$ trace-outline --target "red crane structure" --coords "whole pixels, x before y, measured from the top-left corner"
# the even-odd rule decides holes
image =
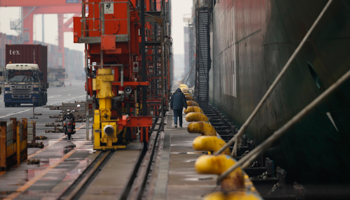
[[[94,118],[93,123],[94,149],[99,150],[113,150],[126,147],[129,142],[136,139],[139,132],[139,141],[147,145],[151,131],[158,129],[158,131],[163,130],[164,118],[168,103],[171,83],[170,75],[171,67],[171,33],[170,2],[166,0],[82,0],[82,17],[74,17],[74,43],[85,43],[85,58],[87,77],[86,89],[89,96],[93,97]]]
[[[57,0],[53,1],[43,0],[32,0],[28,1],[18,0],[0,0],[0,7],[23,7],[22,12],[23,19],[21,19],[16,23],[12,23],[10,27],[21,29],[22,35],[21,34],[23,44],[33,44],[33,19],[35,14],[58,14],[58,40],[59,52],[62,58],[62,63],[61,67],[65,69],[64,62],[64,32],[73,32],[73,29],[68,27],[73,23],[73,17],[64,22],[63,14],[69,14],[67,13],[76,14],[81,14],[81,7],[80,0]]]

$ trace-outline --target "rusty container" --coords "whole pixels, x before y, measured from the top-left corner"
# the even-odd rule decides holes
[[[12,63],[37,63],[40,69],[43,73],[43,78],[42,82],[47,84],[47,46],[45,46],[38,44],[7,44],[6,47],[6,61],[5,65],[11,62]]]

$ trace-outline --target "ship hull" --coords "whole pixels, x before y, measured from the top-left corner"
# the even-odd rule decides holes
[[[290,0],[286,1],[268,0],[233,1],[229,0],[223,0],[214,5],[211,34],[212,45],[211,50],[212,65],[209,74],[209,96],[210,102],[236,123],[238,127],[243,124],[252,112],[302,40],[326,4],[326,0]],[[247,136],[258,144],[271,135],[317,97],[350,69],[350,1],[340,0],[335,0],[326,12],[307,41],[291,64],[288,70],[259,111],[246,132]],[[288,174],[286,178],[290,181],[298,181],[302,183],[350,183],[350,177],[350,144],[350,81],[348,80],[328,98],[321,103],[295,125],[264,154],[274,160],[277,166],[284,168]]]

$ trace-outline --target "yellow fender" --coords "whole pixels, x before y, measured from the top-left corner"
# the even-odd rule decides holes
[[[180,88],[181,90],[184,94],[189,92],[187,88]]]
[[[193,100],[194,98],[193,97],[189,95],[185,95],[185,99],[188,100]]]
[[[187,100],[186,102],[188,107],[189,106],[198,106],[199,108],[199,104],[196,102],[192,100]]]
[[[237,162],[231,157],[230,156],[221,154],[222,155],[203,155],[198,158],[195,163],[195,168],[198,173],[203,174],[215,174],[219,175],[226,171],[227,170],[233,165]],[[244,190],[245,188],[245,182],[243,172],[241,168],[239,167],[228,175],[226,178],[221,181],[221,187],[223,192],[228,192],[233,191]]]
[[[195,138],[193,142],[193,149],[197,151],[212,151],[216,152],[217,151],[226,144],[226,142],[220,138],[215,136],[199,136]],[[222,154],[230,155],[230,150],[228,147]]]
[[[200,107],[196,106],[188,106],[187,109],[184,110],[184,113],[187,114],[191,112],[197,112],[204,113],[202,109]]]
[[[180,84],[179,87],[182,91],[182,89],[187,89],[188,91],[188,86],[185,84]]]
[[[204,136],[216,136],[216,131],[214,127],[210,124],[207,122],[202,121],[198,122],[192,122],[188,125],[187,130],[190,133],[200,133]]]
[[[189,122],[198,121],[204,121],[209,122],[208,117],[202,113],[198,112],[190,112],[192,113],[188,113],[186,116],[186,120]]]
[[[193,98],[192,94],[188,93],[189,92],[184,92],[184,93],[186,100],[193,100]]]
[[[188,92],[184,92],[182,93],[186,96],[187,95],[191,96],[193,95]]]
[[[222,192],[215,192],[205,196],[204,199],[205,200],[262,200],[262,198],[256,194],[249,192],[240,191],[238,192],[231,192],[227,194],[226,194]]]

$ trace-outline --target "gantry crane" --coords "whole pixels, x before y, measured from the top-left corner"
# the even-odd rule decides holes
[[[57,0],[53,1],[41,0],[32,0],[28,1],[18,0],[0,0],[0,7],[23,7],[21,15],[22,15],[22,19],[11,21],[11,29],[17,30],[22,38],[22,44],[33,44],[33,19],[35,14],[58,14],[58,49],[62,62],[61,67],[65,69],[64,62],[65,58],[64,57],[64,32],[72,32],[72,28],[68,27],[72,24],[73,19],[71,18],[64,22],[63,14],[69,14],[67,13],[76,14],[81,14],[81,5],[78,0]]]

